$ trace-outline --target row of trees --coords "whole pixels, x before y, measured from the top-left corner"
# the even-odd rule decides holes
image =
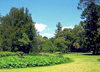
[[[73,28],[66,28],[62,30],[62,26],[60,22],[58,22],[58,24],[56,26],[57,28],[55,32],[55,37],[53,37],[47,40],[42,44],[42,48],[44,48],[41,50],[48,52],[56,52],[54,51],[66,53],[68,52],[77,51],[79,50],[80,51],[87,51],[89,50],[85,50],[83,46],[84,36],[84,32],[85,32],[81,25],[81,23],[78,25],[74,25],[76,26],[72,29]]]
[[[98,53],[100,50],[100,0],[80,0],[78,4],[78,7],[76,7],[80,10],[84,10],[83,11],[81,15],[81,18],[85,20],[79,23],[81,24],[77,25],[74,25],[76,26],[72,29],[64,29],[63,31],[61,30],[62,28],[61,24],[58,21],[57,29],[55,35],[55,37],[53,43],[58,48],[55,50],[65,52],[76,50],[74,48],[78,49],[78,48],[83,51],[93,51],[93,54],[98,54]]]
[[[83,21],[82,21],[72,29],[73,28],[66,28],[62,30],[62,26],[60,22],[56,25],[57,28],[55,32],[55,37],[53,37],[49,39],[47,37],[43,37],[40,35],[38,35],[38,33],[35,28],[34,24],[36,23],[32,21],[32,19],[31,15],[26,7],[25,11],[24,8],[19,8],[21,9],[15,8],[16,7],[11,8],[10,13],[5,16],[1,17],[1,14],[0,16],[0,51],[23,51],[27,53],[31,51],[32,52],[34,51],[39,52],[43,51],[44,52],[55,52],[57,51],[65,53],[71,51],[69,52],[76,51],[86,51],[88,52],[93,51],[93,54],[98,54],[98,53],[100,49],[100,3],[99,5],[100,1],[98,0],[80,0],[80,1],[77,8],[82,10],[83,8],[83,11],[81,15],[81,18],[85,20]]]
[[[59,21],[57,25],[56,26],[57,28],[55,32],[55,37],[53,38],[48,39],[47,37],[43,37],[40,35],[39,35],[34,26],[35,23],[32,20],[32,19],[31,15],[26,7],[25,11],[24,8],[20,8],[20,9],[13,7],[12,9],[11,7],[10,13],[5,16],[1,17],[0,32],[0,51],[22,51],[27,52],[31,51],[42,52],[40,51],[47,52],[53,52],[57,51],[64,52],[73,51],[72,46],[75,48],[79,48],[79,46],[78,41],[76,44],[75,42],[77,35],[76,37],[76,32],[78,32],[79,28],[77,24],[74,29],[68,28],[70,29],[65,28],[67,29],[62,30],[62,26],[60,22]],[[80,29],[81,31],[81,28]]]
[[[57,27],[55,38],[52,38],[48,40],[48,38],[47,37],[43,37],[40,35],[38,35],[38,33],[35,28],[34,25],[35,24],[32,20],[32,19],[31,15],[26,7],[25,11],[24,8],[20,8],[20,9],[13,7],[12,7],[9,13],[10,14],[6,14],[8,15],[1,17],[0,15],[0,23],[1,21],[0,28],[0,51],[23,51],[27,53],[30,51],[34,51],[38,52],[42,51],[47,52],[53,52],[57,51],[64,52],[68,52],[66,51],[70,49],[68,49],[71,43],[70,38],[68,41],[67,38],[67,32],[69,32],[69,33],[70,36],[68,37],[72,36],[74,35],[70,35],[71,33],[68,31],[71,30],[73,29],[65,29],[62,31],[62,27],[60,23],[61,22],[58,22]],[[62,32],[64,34],[61,37]],[[73,39],[72,37],[71,41]],[[65,36],[66,34],[66,38]]]

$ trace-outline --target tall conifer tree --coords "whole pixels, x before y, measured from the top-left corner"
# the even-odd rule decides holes
[[[98,52],[98,45],[96,45],[100,43],[100,37],[99,39],[100,35],[98,33],[97,29],[100,28],[100,25],[98,24],[98,20],[100,17],[100,4],[99,6],[100,1],[98,0],[80,0],[79,4],[78,5],[78,9],[84,9],[81,15],[81,18],[86,20],[84,20],[85,24],[86,25],[83,25],[84,30],[85,28],[85,34],[87,45],[89,45],[91,49],[92,51],[93,49],[93,54],[99,53]]]

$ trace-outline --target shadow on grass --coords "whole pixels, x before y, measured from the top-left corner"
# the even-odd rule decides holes
[[[96,59],[99,61],[100,63],[100,59]]]
[[[95,54],[84,54],[82,55],[94,56],[100,55],[100,53],[98,54],[93,55]]]

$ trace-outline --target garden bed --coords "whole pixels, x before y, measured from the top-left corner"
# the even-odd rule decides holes
[[[19,58],[19,56],[10,56],[6,57],[1,57],[0,60],[0,69],[5,68],[22,68],[29,67],[42,66],[48,66],[58,64],[65,63],[66,62],[70,62],[70,59],[68,58],[53,56],[24,56],[24,58]]]

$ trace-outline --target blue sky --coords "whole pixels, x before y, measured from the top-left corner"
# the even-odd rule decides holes
[[[82,11],[78,10],[77,7],[79,0],[0,0],[0,12],[2,16],[4,16],[9,13],[10,9],[13,7],[22,8],[20,7],[28,8],[30,13],[32,14],[32,18],[35,23],[36,21],[36,27],[40,33],[40,35],[45,36],[47,36],[49,38],[54,36],[54,34],[56,27],[56,25],[59,21],[65,29],[65,27],[69,27],[73,28],[75,24],[79,24],[79,23],[81,20],[80,16],[81,16]]]

